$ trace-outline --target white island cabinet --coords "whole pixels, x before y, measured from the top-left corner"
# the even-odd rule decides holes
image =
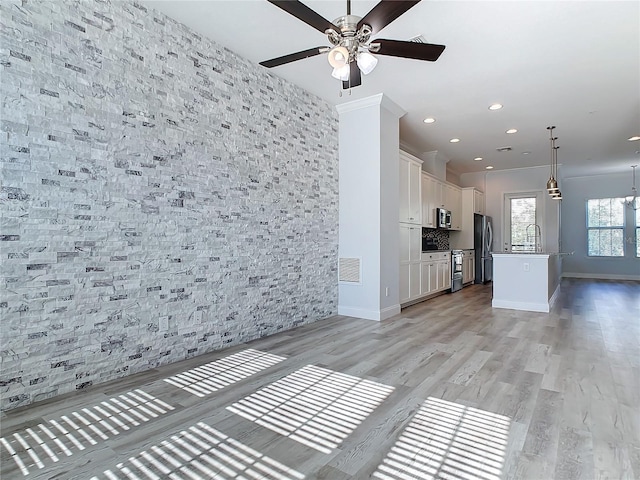
[[[493,261],[493,292],[492,307],[539,312],[549,312],[559,292],[559,284],[561,268],[559,253],[492,253]]]

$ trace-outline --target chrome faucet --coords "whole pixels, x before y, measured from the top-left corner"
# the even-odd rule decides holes
[[[535,224],[528,224],[525,231],[527,244],[531,244],[531,236],[529,233],[529,228],[534,226],[534,233],[533,237],[534,251],[537,252],[542,252],[541,229],[539,225]]]

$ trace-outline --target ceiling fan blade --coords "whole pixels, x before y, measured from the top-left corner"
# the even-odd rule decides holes
[[[323,53],[328,50],[328,47],[321,46],[294,53],[271,59],[266,61],[260,62],[260,65],[265,66],[263,67],[271,68],[282,65],[302,59],[311,57]]]
[[[380,44],[379,51],[370,51],[375,54],[393,56],[429,61],[436,61],[445,49],[444,45],[421,43],[407,41],[403,41],[380,39],[376,39],[371,44]]]
[[[328,29],[332,29],[338,33],[342,32],[338,27],[311,9],[301,2],[296,0],[268,0],[269,2],[278,7],[314,28],[323,33]]]
[[[345,89],[353,88],[361,85],[361,74],[360,70],[355,61],[350,63],[350,73],[348,81],[342,81],[342,88]]]
[[[372,34],[374,35],[418,3],[421,0],[381,0],[377,5],[358,22],[357,28],[360,29],[362,25],[369,25],[372,29]]]

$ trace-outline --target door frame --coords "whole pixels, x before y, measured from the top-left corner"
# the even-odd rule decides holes
[[[534,190],[521,191],[505,192],[503,195],[502,210],[503,216],[502,229],[502,251],[511,252],[511,199],[536,197],[536,218],[535,223],[540,227],[541,233],[540,238],[542,251],[546,251],[546,233],[544,232],[545,222],[545,217],[544,202],[546,191]]]

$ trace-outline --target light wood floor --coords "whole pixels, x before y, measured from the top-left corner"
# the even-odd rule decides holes
[[[385,480],[444,478],[459,480],[526,479],[640,479],[640,283],[564,280],[559,302],[549,315],[490,308],[491,286],[476,285],[405,309],[399,316],[381,323],[344,317],[336,317],[243,345],[93,388],[88,391],[3,414],[0,442],[2,478],[75,479],[198,479],[221,478],[321,479],[334,480],[375,478]]]

